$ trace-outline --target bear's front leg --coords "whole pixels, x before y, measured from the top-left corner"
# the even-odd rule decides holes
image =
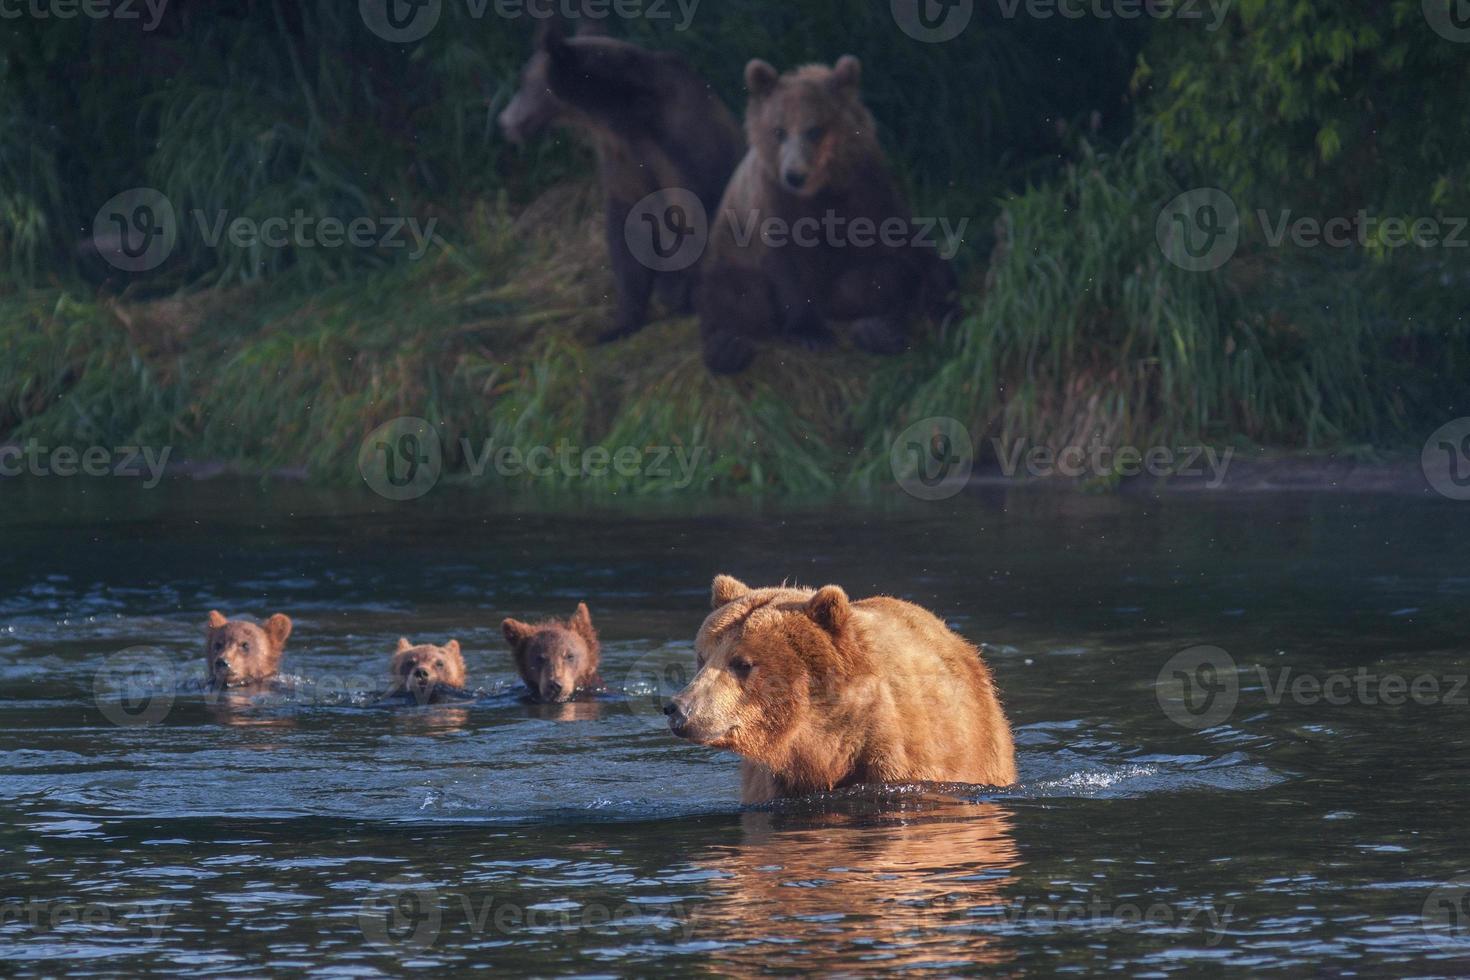
[[[630,208],[618,203],[610,203],[607,208],[605,234],[615,285],[617,305],[613,325],[598,336],[597,343],[607,343],[630,336],[646,325],[648,308],[656,278],[656,272],[641,262],[630,249],[624,230]]]
[[[712,374],[735,374],[747,368],[756,354],[753,338],[769,335],[775,323],[776,313],[769,283],[759,271],[727,263],[712,268],[702,276],[698,292],[701,333],[705,364]]]
[[[832,314],[835,319],[852,321],[853,340],[861,348],[875,354],[890,355],[903,352],[909,348],[909,322],[920,292],[920,272],[913,264],[897,256],[879,258],[853,266],[839,275],[833,289]]]
[[[809,264],[791,262],[769,267],[783,335],[787,340],[808,351],[818,351],[833,348],[837,340],[825,320],[825,307],[818,299],[818,290],[813,287],[821,277],[818,271]]]

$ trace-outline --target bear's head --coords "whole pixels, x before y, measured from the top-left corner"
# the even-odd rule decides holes
[[[781,75],[772,65],[758,58],[749,62],[744,73],[749,97],[746,119],[747,138],[769,180],[791,195],[810,198],[829,188],[845,186],[852,166],[876,152],[875,122],[860,98],[861,64],[855,56],[845,55],[832,67],[812,64]]]
[[[233,687],[269,680],[277,674],[286,642],[292,630],[292,621],[284,614],[274,614],[262,624],[228,619],[218,611],[210,611],[207,624],[205,658],[210,687],[216,688]]]
[[[586,603],[579,603],[575,613],[565,621],[549,621],[531,624],[508,618],[503,621],[502,630],[512,650],[518,671],[533,696],[544,702],[567,702],[579,691],[601,686],[598,670],[600,661],[600,646]]]
[[[560,62],[565,70],[575,70],[578,62],[600,43],[600,23],[585,15],[576,19],[575,37],[571,37],[572,27],[564,16],[556,15],[538,20],[531,58],[523,65],[518,89],[498,118],[500,129],[510,142],[520,145],[538,137],[552,124],[576,122],[577,112],[555,93],[552,79],[554,59]]]
[[[442,646],[428,644],[414,645],[406,638],[400,637],[389,667],[390,693],[400,691],[410,693],[421,701],[430,699],[438,688],[464,689],[467,682],[467,672],[458,640],[451,640]]]
[[[665,709],[673,734],[697,743],[731,750],[767,765],[779,762],[779,747],[788,743],[793,732],[808,726],[814,712],[822,712],[848,679],[866,671],[866,659],[851,626],[852,607],[844,590],[832,584],[817,590],[786,588],[752,589],[728,575],[713,579],[711,612],[696,636],[697,674]]]

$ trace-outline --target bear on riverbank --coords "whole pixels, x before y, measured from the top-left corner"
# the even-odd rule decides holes
[[[603,685],[599,674],[600,644],[586,604],[580,602],[573,615],[565,621],[550,620],[532,624],[509,618],[502,622],[502,631],[513,653],[515,664],[532,697],[543,702],[568,702],[578,693],[600,689]]]
[[[673,734],[700,744],[727,749],[742,755],[742,801],[750,804],[859,784],[931,781],[1003,786],[1016,782],[1013,739],[990,673],[977,650],[928,611],[898,599],[877,596],[852,603],[840,587],[753,589],[723,574],[712,582],[712,607],[695,640],[698,674],[665,708]]]
[[[410,695],[421,704],[434,702],[441,697],[463,692],[467,682],[467,670],[458,641],[452,639],[442,646],[427,644],[414,645],[406,637],[400,637],[389,667],[389,689],[385,696],[404,694]]]
[[[276,677],[287,640],[292,630],[292,621],[284,614],[274,614],[262,624],[228,619],[218,611],[210,611],[207,622],[205,657],[209,688],[217,689],[238,687],[265,682]]]
[[[932,223],[914,222],[877,139],[875,122],[860,98],[861,62],[847,54],[832,67],[809,65],[782,75],[760,58],[749,62],[745,75],[749,98],[745,127],[749,148],[726,189],[713,224],[697,301],[706,366],[715,374],[743,371],[755,354],[754,340],[776,336],[813,349],[833,344],[830,322],[848,322],[855,344],[873,353],[895,354],[908,348],[908,321],[923,305],[941,316],[954,283],[952,269],[940,258]]]
[[[634,214],[636,204],[658,191],[688,191],[707,214],[713,212],[745,146],[736,118],[681,56],[598,35],[592,18],[578,17],[577,36],[567,37],[564,19],[547,19],[538,26],[535,52],[524,68],[519,90],[500,116],[499,125],[509,140],[522,144],[554,123],[572,129],[588,140],[596,151],[601,188],[605,199],[606,242],[616,290],[616,312],[612,325],[597,338],[602,343],[630,335],[645,325],[650,298],[656,284],[674,312],[691,313],[696,268],[656,270],[657,258],[680,241],[687,217],[674,197],[664,213]],[[661,219],[679,227],[659,227]]]

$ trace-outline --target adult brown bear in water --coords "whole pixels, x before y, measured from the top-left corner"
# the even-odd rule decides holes
[[[690,312],[697,266],[657,272],[647,256],[662,254],[684,231],[691,216],[675,213],[633,214],[636,204],[658,191],[691,192],[705,213],[712,214],[743,151],[743,137],[735,117],[683,58],[598,34],[595,22],[585,15],[577,20],[577,35],[568,37],[565,20],[548,18],[538,27],[535,52],[524,68],[519,90],[499,117],[500,128],[511,141],[521,143],[555,123],[580,133],[595,148],[605,205],[607,247],[616,290],[616,313],[612,324],[598,339],[606,342],[632,334],[646,324],[649,300],[656,284],[675,312]],[[663,227],[658,223],[674,221],[678,228]]]
[[[829,322],[846,322],[857,345],[875,353],[894,354],[908,347],[908,320],[922,307],[941,317],[955,280],[949,264],[940,258],[933,223],[915,223],[878,142],[874,120],[860,97],[860,61],[849,54],[832,66],[808,65],[782,75],[764,60],[751,60],[746,69],[748,150],[726,190],[715,217],[701,279],[699,309],[706,366],[714,373],[738,373],[753,360],[756,339],[778,336],[810,349],[833,343]]]

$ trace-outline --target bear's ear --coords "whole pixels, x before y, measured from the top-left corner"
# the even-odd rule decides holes
[[[842,588],[834,585],[827,585],[816,592],[808,601],[805,608],[806,614],[827,632],[835,634],[840,632],[847,622],[850,615],[850,606],[848,597]]]
[[[770,63],[758,58],[750,60],[745,69],[745,83],[748,93],[755,98],[760,98],[770,93],[775,87],[780,77],[778,72]]]
[[[412,648],[411,642],[405,637],[400,637],[397,642],[395,653],[401,653]]]
[[[292,630],[292,620],[284,614],[277,613],[272,616],[262,625],[267,635],[278,649],[284,646]]]
[[[452,656],[459,656],[461,653],[461,647],[457,640],[451,638],[444,646],[445,651],[449,653]]]
[[[720,574],[713,579],[711,590],[711,608],[718,608],[750,592],[750,588],[738,579],[728,575]]]
[[[207,625],[208,629],[218,629],[228,624],[227,618],[217,610],[211,610],[208,616]]]
[[[570,621],[573,630],[589,638],[595,634],[589,610],[585,602],[580,602],[573,614]]]
[[[834,68],[832,78],[835,85],[839,88],[858,89],[861,78],[861,63],[858,58],[852,55],[844,55],[839,59]]]
[[[502,631],[507,641],[513,648],[517,648],[534,634],[535,628],[529,624],[512,618],[506,618],[502,624]]]

